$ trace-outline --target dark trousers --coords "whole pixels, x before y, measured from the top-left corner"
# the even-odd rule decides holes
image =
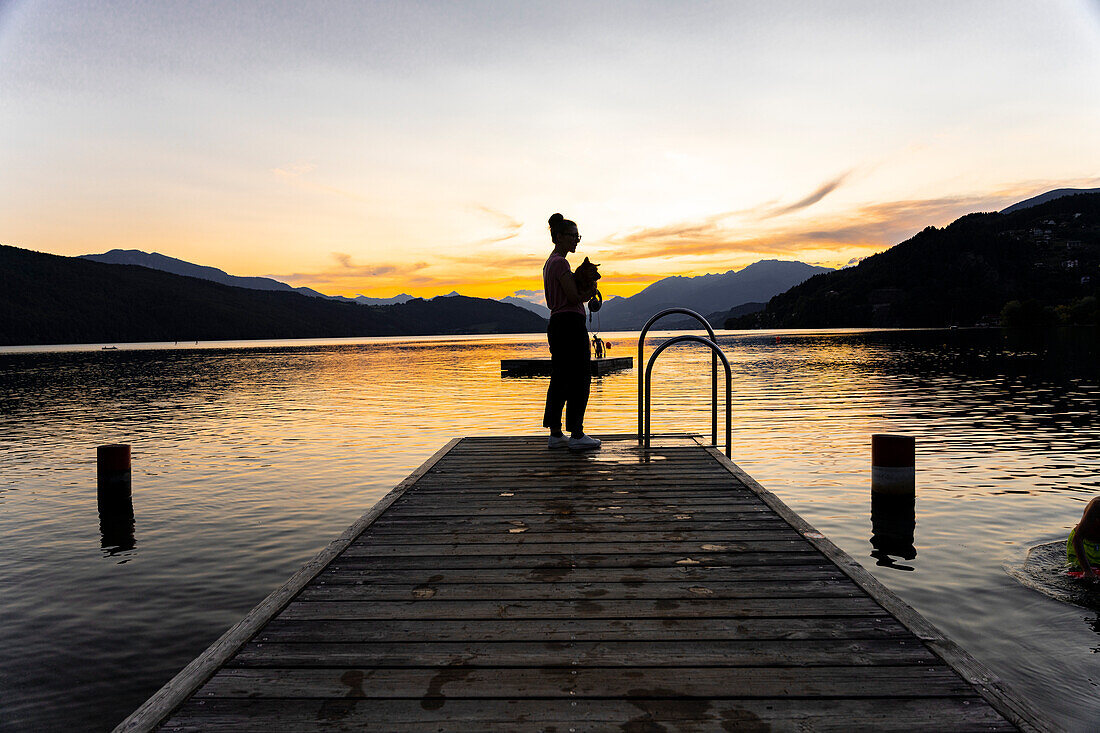
[[[576,313],[559,313],[551,316],[547,332],[551,358],[551,377],[546,399],[543,426],[555,430],[561,430],[563,406],[567,409],[565,428],[572,433],[582,433],[584,416],[588,400],[591,380],[590,347],[584,315]]]

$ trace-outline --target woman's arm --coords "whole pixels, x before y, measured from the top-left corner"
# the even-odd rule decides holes
[[[588,301],[595,295],[596,287],[592,286],[584,292],[579,292],[572,272],[566,270],[560,274],[558,280],[562,287],[569,305],[574,305]]]

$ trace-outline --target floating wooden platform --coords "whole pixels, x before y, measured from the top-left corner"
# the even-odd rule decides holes
[[[549,375],[551,371],[551,359],[512,359],[508,360],[501,360],[501,374],[526,376],[537,375]],[[593,376],[599,376],[614,371],[633,368],[633,357],[616,357],[610,358],[591,359],[591,370]]]
[[[119,726],[118,731],[313,731],[343,729],[388,731],[943,730],[1046,730],[1051,727],[995,677],[714,448],[688,437],[662,438],[645,452],[627,435],[586,454],[547,450],[544,437],[465,438],[446,445]]]

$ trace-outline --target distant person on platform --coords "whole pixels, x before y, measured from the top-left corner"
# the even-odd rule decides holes
[[[565,448],[576,451],[598,449],[602,442],[583,433],[583,422],[589,396],[591,379],[590,346],[586,325],[584,303],[595,295],[595,284],[580,293],[567,259],[568,254],[575,252],[581,236],[575,223],[556,213],[549,218],[550,235],[555,248],[542,268],[546,302],[551,311],[547,333],[551,357],[551,378],[547,393],[543,425],[552,431],[547,446],[552,449]],[[565,411],[565,428],[570,432],[567,438],[562,429],[563,407]]]
[[[605,342],[596,334],[592,339],[593,348],[597,359],[601,359],[604,358],[605,352]]]
[[[1100,497],[1094,497],[1085,507],[1081,520],[1071,531],[1067,540],[1067,561],[1070,566],[1082,571],[1082,578],[1095,581],[1100,579]]]

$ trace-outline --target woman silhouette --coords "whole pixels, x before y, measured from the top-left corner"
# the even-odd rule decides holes
[[[593,297],[596,289],[594,284],[584,292],[579,292],[567,259],[568,254],[574,252],[581,238],[576,224],[556,212],[548,221],[554,249],[543,266],[544,287],[547,305],[551,311],[547,333],[551,357],[551,378],[547,394],[543,425],[552,431],[547,446],[552,449],[566,447],[576,451],[600,448],[601,441],[584,434],[583,421],[590,390],[590,346],[585,320],[584,302]],[[562,408],[566,409],[566,428],[570,433],[568,439],[562,431]]]

